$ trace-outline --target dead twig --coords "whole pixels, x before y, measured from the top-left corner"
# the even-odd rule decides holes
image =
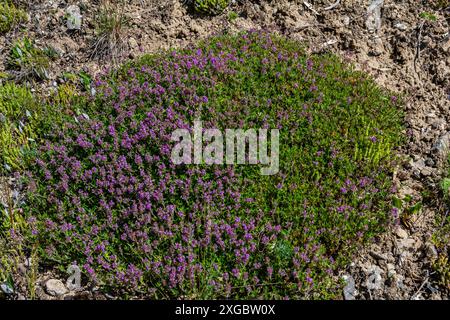
[[[441,223],[440,224],[440,228],[444,228],[443,227],[446,221],[446,219],[449,213],[449,210],[446,210],[445,215],[444,213],[444,217]]]
[[[308,3],[307,1],[303,1],[303,4],[316,15],[319,15],[319,12],[316,11],[312,5],[313,4]]]
[[[323,9],[323,10],[327,10],[325,11],[331,10],[335,8],[339,5],[341,0],[337,0],[335,3]]]
[[[424,22],[421,22],[419,26],[418,35],[417,37],[416,52],[414,60],[414,69],[417,74],[418,74],[420,80],[420,75],[417,71],[417,63],[420,58],[421,50],[420,46],[421,46],[422,37],[422,33],[424,25]]]
[[[416,298],[423,288],[429,281],[430,276],[434,274],[436,272],[429,273],[427,270],[426,272],[427,274],[424,281],[422,283],[416,292],[411,296],[410,300],[414,300]]]

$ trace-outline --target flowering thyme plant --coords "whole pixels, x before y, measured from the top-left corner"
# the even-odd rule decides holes
[[[401,116],[397,110],[397,102],[363,75],[347,68],[335,57],[327,55],[308,57],[297,43],[263,32],[252,31],[235,36],[224,36],[212,38],[197,46],[156,56],[148,56],[117,71],[99,76],[95,83],[96,96],[86,105],[87,114],[69,122],[50,138],[40,151],[36,166],[28,175],[31,184],[28,209],[33,240],[43,247],[42,256],[63,268],[72,263],[80,265],[85,275],[103,285],[123,293],[155,298],[332,298],[340,284],[335,279],[336,271],[346,263],[355,249],[374,235],[391,219],[389,195],[391,190],[392,149],[401,142]],[[202,120],[204,128],[259,128],[280,130],[279,173],[269,176],[260,175],[259,166],[238,165],[176,164],[171,161],[172,132],[183,128],[192,133],[196,119]]]

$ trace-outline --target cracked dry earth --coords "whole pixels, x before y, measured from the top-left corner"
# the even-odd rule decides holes
[[[343,299],[449,299],[449,290],[438,285],[431,264],[438,254],[430,239],[438,228],[436,218],[446,214],[446,210],[438,200],[440,196],[438,186],[449,150],[450,140],[450,8],[437,9],[432,5],[437,1],[403,0],[283,0],[235,1],[225,13],[215,17],[198,16],[189,12],[180,0],[140,0],[127,2],[124,9],[131,21],[125,39],[128,50],[118,61],[137,58],[144,53],[182,46],[216,33],[262,28],[272,30],[306,43],[310,54],[334,52],[359,69],[371,74],[379,84],[398,93],[405,102],[407,142],[401,151],[402,164],[397,168],[394,178],[399,198],[410,197],[416,202],[423,201],[424,207],[408,225],[400,222],[366,248],[362,248],[353,261],[339,276],[344,278],[347,284],[343,294]],[[93,75],[106,66],[108,62],[89,59],[90,40],[93,36],[92,24],[96,1],[32,1],[29,7],[30,21],[25,28],[40,43],[50,44],[57,49],[61,57],[52,67],[49,80],[41,85],[43,91],[52,90],[54,82],[59,82],[61,73],[84,70]],[[75,3],[82,8],[83,26],[80,32],[68,33],[63,22],[64,8]],[[53,296],[44,292],[45,283],[52,275],[40,275],[41,287],[37,288],[38,297],[51,300]],[[13,33],[10,38],[0,37],[0,48],[5,48],[17,36]],[[420,18],[420,13],[430,11],[436,16],[436,22]],[[82,298],[101,298],[86,287]],[[232,21],[227,14],[232,10],[239,15]],[[74,298],[74,293],[64,293],[70,298]],[[0,50],[2,61],[6,50]]]

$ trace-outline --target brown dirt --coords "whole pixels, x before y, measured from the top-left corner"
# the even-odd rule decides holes
[[[410,229],[402,225],[395,227],[359,253],[357,258],[340,277],[345,274],[356,280],[356,299],[449,299],[448,290],[437,285],[431,266],[436,250],[430,241],[431,236],[436,230],[435,218],[445,212],[436,199],[440,197],[437,190],[448,148],[445,139],[450,140],[450,10],[436,9],[432,1],[406,0],[385,0],[381,13],[381,27],[370,33],[366,24],[368,18],[367,9],[369,0],[343,0],[333,9],[325,10],[334,0],[308,0],[309,7],[301,0],[269,0],[237,1],[224,13],[215,17],[198,16],[188,11],[181,0],[134,0],[127,2],[124,9],[130,20],[124,39],[128,49],[116,62],[137,58],[143,54],[185,45],[216,33],[264,28],[275,31],[308,44],[310,53],[332,52],[372,75],[379,84],[400,94],[404,97],[408,140],[401,151],[403,163],[398,169],[394,178],[399,196],[412,195],[415,201],[424,201],[425,205]],[[111,63],[111,59],[95,60],[90,59],[91,44],[95,35],[93,27],[98,1],[54,1],[32,1],[29,5],[30,22],[5,36],[0,36],[0,61],[4,61],[13,40],[25,34],[35,38],[39,45],[52,45],[61,55],[53,64],[48,81],[40,82],[38,88],[44,93],[51,91],[55,83],[62,82],[61,75],[65,72],[85,71],[93,75]],[[81,31],[68,33],[65,22],[65,8],[71,4],[78,4],[82,10],[83,24]],[[436,15],[436,21],[426,21],[418,16],[425,11]],[[239,17],[231,21],[228,14],[233,10]],[[425,190],[432,196],[423,197]],[[52,298],[42,293],[41,298]]]

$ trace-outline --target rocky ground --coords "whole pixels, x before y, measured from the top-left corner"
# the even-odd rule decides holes
[[[0,61],[4,61],[12,41],[23,34],[23,30],[39,44],[53,46],[60,56],[52,64],[48,80],[39,84],[39,90],[46,93],[62,80],[62,73],[83,70],[92,75],[106,67],[144,54],[174,47],[181,47],[191,42],[216,33],[262,28],[276,31],[307,43],[310,53],[333,52],[373,76],[380,85],[399,93],[405,101],[408,141],[401,152],[403,163],[398,169],[394,178],[400,198],[409,195],[416,201],[424,201],[424,207],[408,226],[401,223],[379,238],[369,247],[361,250],[352,264],[340,275],[346,279],[347,285],[343,295],[344,299],[449,299],[449,291],[437,284],[431,263],[438,253],[430,240],[437,228],[436,217],[447,213],[439,200],[438,187],[450,143],[450,9],[433,7],[437,1],[401,0],[323,0],[235,1],[227,11],[216,17],[201,16],[189,11],[181,0],[139,0],[129,1],[122,7],[130,22],[122,34],[126,50],[114,60],[92,58],[92,45],[95,34],[94,25],[99,1],[78,1],[51,0],[47,1],[30,1],[28,7],[30,22],[5,36],[0,36]],[[52,279],[51,273],[38,276],[37,296],[42,299],[64,298],[108,298],[87,287],[79,293],[71,292],[63,282]],[[81,27],[67,26],[67,11],[72,4],[81,10]],[[422,12],[433,12],[436,22],[419,16]],[[0,64],[0,72],[5,67]]]

